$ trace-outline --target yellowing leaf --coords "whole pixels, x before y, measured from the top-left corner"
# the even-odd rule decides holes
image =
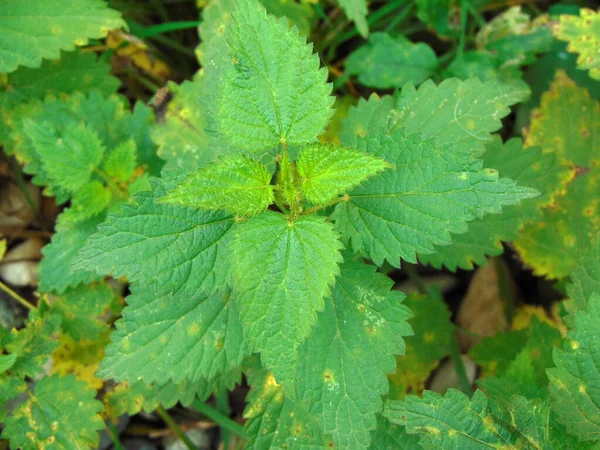
[[[170,78],[172,73],[170,67],[163,61],[155,56],[149,47],[143,40],[122,31],[114,31],[108,34],[106,42],[107,47],[115,50],[118,56],[124,58],[131,60],[133,64],[146,73],[150,74],[154,79],[165,80]]]

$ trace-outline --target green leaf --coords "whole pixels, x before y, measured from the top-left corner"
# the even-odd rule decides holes
[[[236,308],[229,300],[229,294],[217,293],[210,296],[201,293],[193,295],[181,294],[170,294],[156,295],[156,285],[135,283],[132,287],[133,294],[127,297],[127,306],[123,309],[122,318],[117,323],[117,331],[111,335],[111,342],[106,349],[106,355],[100,366],[99,375],[105,378],[113,378],[118,381],[126,380],[131,383],[140,380],[161,385],[169,381],[180,383],[186,379],[193,383],[212,378],[240,365],[243,359],[249,353],[243,335]]]
[[[494,256],[503,253],[502,241],[509,242],[519,238],[521,226],[540,218],[542,206],[550,204],[554,197],[570,178],[571,174],[569,167],[563,164],[552,154],[543,153],[539,148],[524,148],[520,139],[512,139],[503,144],[501,138],[496,136],[488,146],[482,158],[485,167],[496,169],[502,177],[513,179],[521,186],[531,187],[541,192],[541,196],[525,200],[519,205],[504,207],[502,215],[486,215],[469,223],[469,229],[466,233],[454,236],[450,245],[437,247],[435,254],[419,255],[419,260],[439,268],[443,265],[454,271],[458,267],[469,270],[473,268],[474,264],[486,265],[488,255]]]
[[[298,145],[313,141],[324,131],[332,112],[333,97],[329,97],[332,86],[326,83],[327,71],[319,68],[319,59],[312,51],[312,47],[305,44],[305,40],[298,37],[296,31],[290,30],[286,20],[278,20],[268,15],[256,0],[238,0],[236,8],[232,14],[231,24],[224,29],[230,56],[222,73],[216,73],[220,80],[216,97],[215,127],[222,137],[232,148],[252,152],[264,152],[281,144]]]
[[[9,131],[9,123],[12,111],[16,105],[27,102],[33,99],[41,99],[48,94],[72,93],[76,91],[85,92],[97,90],[108,96],[116,91],[119,85],[119,79],[109,75],[111,66],[100,59],[92,52],[68,52],[61,55],[61,58],[55,61],[44,61],[39,69],[33,69],[22,67],[7,76],[0,89],[0,119],[0,142],[5,144]]]
[[[315,14],[314,9],[310,3],[281,0],[260,0],[261,3],[265,8],[268,13],[276,17],[284,17],[288,20],[290,27],[294,25],[297,29],[300,36],[310,37],[311,32],[315,19]]]
[[[600,349],[598,345],[598,331],[600,327],[600,296],[596,293],[589,298],[588,312],[576,312],[574,320],[574,328],[569,331],[563,349],[555,349],[553,354],[555,368],[548,369],[548,376],[550,380],[550,391],[553,409],[559,422],[564,425],[569,433],[577,436],[580,441],[597,441],[600,437],[600,394],[598,388],[600,381]]]
[[[460,6],[458,0],[416,0],[417,11],[416,15],[427,26],[434,29],[440,37],[457,37],[459,32],[460,20]]]
[[[494,408],[482,392],[477,390],[471,400],[463,393],[454,389],[449,389],[444,397],[430,391],[425,391],[422,398],[411,396],[402,401],[387,401],[385,415],[393,423],[405,425],[408,432],[412,434],[417,433],[421,435],[420,443],[423,448],[446,450],[454,449],[469,450],[477,450],[486,448],[510,448],[531,450],[536,449],[552,449],[549,440],[549,430],[547,426],[549,411],[548,405],[537,401],[530,401],[521,396],[513,396],[508,404],[501,408]]]
[[[0,51],[0,73],[12,73],[19,65],[35,68],[40,66],[43,59],[57,59],[60,55],[60,50],[73,50],[77,46],[87,45],[89,40],[105,37],[110,30],[124,26],[120,13],[107,7],[105,1],[93,0],[31,0],[27,2],[16,0],[5,0],[0,7],[0,28],[2,28],[2,47]]]
[[[341,273],[337,278],[330,300],[325,303],[325,309],[318,317],[318,324],[300,348],[300,355],[298,396],[308,403],[310,413],[321,416],[325,434],[331,435],[340,448],[369,449],[371,439],[370,432],[376,428],[376,414],[382,411],[383,403],[381,397],[389,392],[386,374],[395,372],[396,360],[394,356],[403,354],[405,349],[403,337],[413,333],[407,321],[411,316],[410,310],[401,303],[405,296],[400,291],[391,291],[393,281],[383,274],[376,273],[376,268],[360,262],[348,262],[341,265]]]
[[[273,186],[270,185],[271,175],[267,170],[264,165],[245,155],[234,155],[236,156],[225,157],[205,168],[188,175],[187,179],[173,190],[168,192],[166,196],[160,199],[161,203],[177,204],[190,207],[212,210],[221,210],[240,215],[254,215],[263,211],[273,202]]]
[[[115,298],[115,293],[107,284],[86,285],[76,288],[70,289],[52,302],[51,308],[61,319],[61,329],[77,342],[83,339],[95,340],[99,340],[108,329],[108,325],[100,318],[106,309],[108,309]]]
[[[248,379],[251,389],[247,397],[248,405],[244,412],[244,418],[246,418],[245,429],[248,439],[246,450],[265,450],[289,448],[291,450],[310,450],[335,448],[332,440],[323,436],[318,423],[315,418],[308,415],[301,402],[292,402],[286,396],[281,386],[277,384],[274,377],[269,371],[263,369],[249,371]]]
[[[467,222],[481,217],[486,213],[500,213],[502,205],[509,205],[537,195],[536,190],[516,186],[514,181],[498,177],[497,170],[483,169],[481,160],[473,160],[472,153],[478,154],[483,141],[491,139],[489,132],[500,126],[499,118],[509,111],[504,107],[517,97],[506,92],[507,97],[497,96],[503,88],[492,81],[483,85],[475,79],[464,82],[453,79],[442,82],[438,87],[426,81],[417,92],[410,86],[404,89],[399,97],[371,98],[369,102],[362,102],[350,112],[342,138],[342,143],[387,160],[393,167],[370,179],[351,191],[349,201],[337,205],[334,215],[337,227],[353,246],[379,265],[385,260],[398,267],[400,258],[415,263],[417,253],[433,253],[435,245],[448,245],[451,241],[451,233],[458,234],[467,231]],[[477,92],[465,91],[466,86],[472,86]]]
[[[377,428],[372,434],[370,450],[381,450],[416,449],[420,448],[418,435],[412,435],[407,433],[404,427],[392,423],[382,416],[377,416]]]
[[[58,345],[50,336],[58,330],[60,320],[57,316],[50,314],[43,315],[38,311],[33,311],[29,315],[24,328],[17,331],[16,329],[11,330],[8,341],[5,347],[8,354],[16,354],[17,356],[15,361],[10,368],[11,372],[22,377],[28,376],[32,377],[41,373],[44,371],[44,365],[52,352]]]
[[[112,192],[104,186],[101,182],[94,180],[87,183],[77,190],[74,194],[69,208],[63,211],[61,220],[68,222],[80,222],[104,212],[108,207],[112,199]]]
[[[53,185],[66,190],[75,192],[83,186],[90,178],[95,168],[99,165],[104,153],[104,149],[98,135],[90,128],[85,126],[69,125],[61,133],[50,123],[37,124],[30,120],[25,123],[25,133],[31,140],[38,154],[43,162],[44,169]]]
[[[106,173],[108,175],[115,178],[121,182],[127,182],[133,175],[136,165],[136,156],[137,150],[135,141],[131,139],[123,142],[108,153],[104,162],[103,163],[103,169]]]
[[[80,222],[73,222],[65,219],[65,214],[60,214],[55,227],[55,232],[50,243],[42,249],[43,257],[39,266],[39,281],[38,290],[43,293],[54,292],[60,294],[70,287],[75,287],[83,283],[88,283],[102,278],[88,268],[84,267],[77,269],[72,268],[71,264],[90,236],[95,233],[97,226],[104,221],[106,215],[100,214]]]
[[[265,212],[237,226],[229,253],[234,290],[234,297],[240,311],[240,318],[248,340],[254,351],[261,351],[261,360],[266,367],[272,369],[275,377],[293,401],[295,394],[296,368],[299,363],[298,347],[310,333],[317,319],[317,312],[324,309],[324,298],[339,271],[338,264],[342,259],[339,252],[341,245],[332,225],[319,216],[302,216],[292,222],[282,215],[274,212]]]
[[[94,398],[97,392],[88,388],[84,382],[78,380],[72,375],[61,377],[55,375],[50,377],[46,377],[36,383],[34,391],[30,398],[20,405],[14,413],[5,420],[6,427],[2,434],[2,438],[9,439],[12,447],[27,450],[36,450],[40,448],[50,448],[74,450],[88,448],[96,448],[99,442],[98,430],[105,428],[104,422],[99,414],[103,408],[102,403]]]
[[[366,19],[368,12],[368,8],[366,0],[338,0],[338,3],[345,13],[348,18],[355,22],[356,27],[361,35],[366,38],[369,34],[369,26]]]
[[[515,241],[515,245],[526,264],[530,265],[536,274],[559,278],[569,275],[581,254],[586,251],[600,229],[598,204],[595,200],[600,184],[600,171],[597,161],[600,156],[600,103],[592,99],[587,91],[577,86],[562,71],[558,71],[556,78],[549,92],[543,94],[540,108],[534,112],[531,127],[527,133],[526,146],[540,146],[544,153],[553,154],[566,165],[572,166],[574,179],[566,187],[566,191],[556,198],[552,204],[544,208],[541,220],[525,226],[519,239]]]
[[[381,89],[401,88],[407,82],[419,84],[432,76],[438,70],[438,63],[435,52],[425,43],[413,43],[403,37],[394,38],[386,33],[377,32],[370,35],[368,43],[359,48],[349,55],[345,64],[347,75],[358,75],[359,82],[366,86]]]
[[[14,364],[17,358],[17,353],[12,353],[14,354],[6,355],[0,355],[0,375],[4,374],[7,370],[11,369],[11,368]]]
[[[154,201],[174,185],[158,180],[154,180],[153,192],[144,191],[134,194],[130,203],[122,205],[122,212],[109,215],[108,219],[98,227],[98,232],[90,237],[72,265],[74,269],[94,270],[97,274],[109,274],[115,277],[126,276],[130,282],[138,281],[143,284],[152,284],[156,282],[157,293],[175,293],[180,291],[190,294],[200,291],[208,293],[223,285],[226,268],[224,246],[227,234],[233,223],[233,219],[224,213],[195,210],[175,205],[158,204]]]
[[[497,56],[485,51],[467,51],[462,54],[462,56],[458,57],[447,67],[446,77],[457,77],[465,80],[472,77],[476,77],[483,82],[494,80],[510,84],[519,89],[522,85],[522,75],[519,69],[513,66],[503,67]]]
[[[311,203],[315,204],[326,205],[338,196],[389,166],[383,159],[377,158],[363,152],[341,147],[325,144],[313,144],[301,149],[297,162],[297,169],[302,181],[301,189],[304,198]]]
[[[506,332],[499,332],[492,336],[483,338],[472,347],[468,354],[481,368],[484,376],[491,375],[502,375],[509,367],[511,363],[517,356],[527,343],[528,335],[527,330],[513,330]]]
[[[600,293],[600,234],[594,240],[590,248],[581,257],[577,259],[576,264],[570,275],[570,282],[567,286],[567,293],[572,302],[564,302],[565,307],[572,315],[577,311],[588,312],[588,300],[593,293]],[[572,316],[565,319],[566,323],[570,325],[573,317]]]
[[[569,43],[568,50],[579,54],[577,61],[578,69],[589,70],[590,77],[600,80],[600,14],[590,9],[582,8],[579,16],[565,15],[561,15],[559,24],[555,25],[553,30],[554,36]]]

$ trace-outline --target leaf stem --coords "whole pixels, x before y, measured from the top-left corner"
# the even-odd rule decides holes
[[[162,406],[163,405],[159,405],[156,412],[175,434],[186,446],[190,450],[200,450],[193,443],[180,427]]]
[[[302,215],[309,215],[321,210],[335,205],[344,201],[348,201],[349,200],[349,196],[347,194],[340,197],[339,197],[328,204],[326,205],[318,205],[314,207],[307,210],[303,211]]]
[[[4,291],[5,292],[14,299],[29,310],[33,310],[37,309],[36,307],[17,293],[7,286],[7,285],[0,281],[0,290]]]
[[[460,5],[461,28],[460,31],[459,41],[457,53],[457,57],[460,58],[463,56],[465,45],[466,40],[467,24],[468,0],[461,0]]]
[[[191,406],[196,410],[212,420],[220,426],[241,437],[246,438],[243,426],[209,406],[205,403],[200,401],[199,399],[195,399],[192,403]]]

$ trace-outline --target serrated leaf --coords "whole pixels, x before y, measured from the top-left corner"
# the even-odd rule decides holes
[[[37,124],[32,121],[26,121],[24,129],[25,133],[32,142],[43,163],[44,169],[53,185],[66,190],[74,192],[81,188],[90,178],[95,168],[99,165],[104,153],[104,149],[98,135],[90,128],[84,126],[70,125],[60,132],[50,123],[46,122]]]
[[[265,210],[274,201],[273,188],[270,184],[271,176],[263,164],[245,155],[233,155],[222,159],[189,175],[183,183],[178,184],[176,188],[168,192],[166,196],[160,199],[161,203],[177,204],[194,208],[201,208],[211,210],[221,210],[240,215],[254,215]]]
[[[443,265],[453,271],[459,268],[470,270],[476,265],[486,265],[488,255],[494,256],[503,253],[502,241],[509,242],[518,238],[523,224],[534,221],[541,216],[541,206],[550,204],[556,193],[562,189],[572,176],[571,168],[561,163],[553,154],[543,153],[538,147],[523,149],[522,142],[518,139],[512,139],[503,144],[499,137],[495,136],[494,140],[489,143],[483,156],[484,166],[497,170],[502,177],[513,179],[521,186],[527,186],[540,191],[541,195],[535,198],[525,200],[519,205],[504,207],[501,215],[486,215],[469,223],[469,229],[466,233],[454,236],[450,245],[437,247],[435,253],[419,256],[419,260],[439,268]]]
[[[106,173],[108,175],[115,178],[121,182],[127,182],[133,175],[136,165],[136,156],[137,150],[135,141],[132,139],[123,142],[111,150],[109,151],[103,164],[103,169]]]
[[[16,0],[5,0],[0,7],[0,27],[3,31],[0,53],[0,73],[11,73],[20,65],[36,68],[40,66],[43,59],[57,59],[60,55],[60,50],[73,50],[77,46],[86,45],[90,39],[104,38],[109,30],[125,26],[120,13],[107,7],[105,1],[93,0],[31,0],[27,2]]]
[[[17,358],[17,353],[12,353],[14,354],[4,355],[0,355],[0,375],[4,374],[7,370],[11,369],[11,368],[14,364]]]
[[[84,338],[78,341],[74,340],[71,336],[63,331],[58,338],[59,345],[53,352],[51,357],[52,365],[49,374],[58,374],[62,376],[71,375],[75,375],[78,380],[85,382],[87,386],[95,390],[100,390],[104,385],[104,381],[96,375],[100,362],[104,355],[104,348],[108,343],[108,335],[109,327],[105,324],[104,329],[101,330],[97,323],[94,327],[98,329],[98,337],[94,340]]]
[[[427,44],[420,42],[415,44],[402,37],[395,38],[387,33],[378,32],[371,35],[367,44],[359,48],[348,56],[345,65],[347,75],[358,75],[359,82],[366,86],[381,89],[401,88],[407,82],[419,84],[432,76],[438,70],[438,61],[435,53]]]
[[[387,373],[394,373],[396,366],[395,355],[403,355],[405,348],[403,337],[413,333],[407,321],[411,316],[410,310],[401,303],[405,296],[400,291],[389,291],[394,283],[385,275],[376,273],[376,268],[360,262],[347,262],[342,264],[330,299],[325,304],[325,310],[318,315],[318,324],[300,348],[300,356],[298,397],[307,402],[310,413],[321,417],[324,433],[332,436],[340,448],[367,449],[370,445],[370,432],[376,428],[376,413],[381,412],[383,404],[380,396],[388,393]]]
[[[450,63],[447,69],[446,76],[451,77],[457,77],[465,80],[475,76],[483,82],[495,80],[509,84],[519,88],[522,86],[522,75],[520,70],[516,67],[512,66],[504,67],[496,55],[485,51],[467,51]]]
[[[9,339],[5,347],[8,354],[17,354],[16,359],[10,368],[11,372],[22,377],[28,376],[32,377],[44,371],[43,367],[57,344],[50,336],[58,330],[60,319],[56,315],[50,314],[43,315],[38,311],[32,311],[25,323],[25,327],[19,330],[14,329],[10,331]]]
[[[116,91],[119,85],[119,79],[109,75],[110,67],[107,63],[101,60],[92,52],[68,52],[62,54],[60,59],[53,61],[44,61],[39,69],[33,69],[22,67],[16,71],[6,76],[0,89],[0,117],[4,120],[0,120],[0,142],[4,144],[8,136],[11,111],[17,104],[25,103],[33,99],[40,99],[49,94],[71,93],[76,91],[85,92],[97,90],[108,96]]]
[[[252,388],[247,397],[248,405],[243,413],[246,419],[245,430],[248,436],[248,442],[246,448],[250,450],[270,450],[274,449],[309,450],[336,448],[333,441],[322,434],[318,422],[307,413],[302,403],[298,401],[292,402],[286,396],[282,388],[268,370],[253,370],[249,373],[248,380]]]
[[[571,313],[570,317],[564,318],[569,326],[573,319],[572,315],[577,311],[588,312],[588,300],[594,292],[600,293],[600,234],[593,241],[591,246],[577,261],[569,277],[571,282],[567,285],[567,293],[572,302],[564,302],[565,308]]]
[[[84,185],[75,192],[72,199],[70,207],[63,211],[61,220],[65,222],[80,222],[102,213],[107,209],[110,204],[113,197],[111,191],[98,181],[92,180]]]
[[[567,15],[561,15],[558,23],[553,29],[554,36],[569,43],[568,50],[579,54],[577,61],[579,69],[588,69],[591,78],[600,79],[600,14],[590,9],[582,8],[579,16]]]
[[[396,358],[397,372],[388,376],[390,383],[390,392],[388,398],[401,399],[408,393],[420,394],[423,390],[431,372],[438,366],[440,360],[448,355],[449,348],[448,344],[454,332],[450,319],[451,315],[441,298],[434,296],[426,296],[413,294],[408,296],[404,302],[414,316],[409,322],[414,331],[414,335],[405,337],[406,349],[405,354]]]
[[[597,441],[600,437],[600,394],[598,387],[600,382],[600,351],[598,335],[600,328],[600,296],[595,292],[589,299],[588,312],[575,312],[574,328],[569,331],[562,350],[555,348],[553,356],[555,368],[548,369],[548,376],[550,380],[550,390],[552,405],[558,421],[564,425],[569,433],[577,436],[580,441]]]
[[[419,449],[419,439],[418,435],[408,434],[403,426],[394,424],[382,416],[377,416],[377,429],[372,433],[372,437],[370,450],[404,450]]]
[[[512,362],[527,343],[528,333],[526,330],[512,330],[507,332],[499,332],[492,336],[484,338],[473,346],[470,350],[468,354],[481,368],[484,376],[501,375],[506,371]]]
[[[59,297],[52,302],[51,308],[54,313],[61,317],[61,329],[76,341],[84,339],[95,340],[99,340],[104,333],[108,330],[108,325],[103,321],[99,319],[102,314],[108,308],[115,297],[113,290],[106,284],[97,284],[93,285],[86,285],[70,289],[65,292]]]
[[[201,291],[208,293],[223,285],[226,268],[224,262],[225,257],[224,246],[227,234],[233,223],[233,219],[224,213],[195,210],[176,205],[157,204],[154,200],[164,195],[173,185],[160,180],[154,180],[153,192],[143,191],[134,194],[130,203],[122,205],[122,212],[109,215],[108,219],[98,227],[97,233],[91,236],[71,266],[75,269],[92,270],[99,274],[109,274],[115,277],[126,276],[130,282],[138,281],[142,284],[156,284],[157,293],[172,293],[183,292],[191,294]]]
[[[43,293],[54,292],[60,294],[70,287],[75,287],[83,283],[90,283],[101,278],[89,269],[84,267],[79,269],[71,268],[71,264],[90,236],[95,233],[98,225],[104,221],[106,215],[100,214],[80,222],[70,222],[60,215],[55,226],[55,232],[50,243],[42,249],[43,257],[39,266],[39,281],[38,290]]]
[[[156,286],[152,284],[142,285],[138,283],[132,286],[133,294],[127,297],[128,306],[124,308],[121,319],[117,322],[117,331],[111,335],[111,342],[106,349],[106,354],[99,371],[100,376],[130,383],[140,380],[161,385],[169,381],[179,383],[186,379],[193,383],[203,379],[210,379],[239,365],[248,352],[235,306],[229,299],[229,294],[217,293],[210,296],[201,293],[193,295],[156,294]]]
[[[393,423],[405,425],[408,432],[422,435],[420,443],[423,448],[446,450],[454,449],[458,450],[500,449],[509,448],[529,450],[540,449],[552,450],[549,438],[549,430],[547,426],[549,409],[547,404],[528,400],[521,396],[513,396],[505,408],[496,409],[491,406],[483,393],[477,390],[471,399],[458,390],[449,389],[444,397],[430,391],[425,391],[422,398],[411,396],[402,401],[387,401],[385,415]]]
[[[10,416],[5,421],[6,427],[2,433],[2,437],[10,440],[11,446],[25,450],[36,450],[50,444],[52,448],[69,450],[71,449],[96,448],[99,442],[98,430],[104,429],[104,423],[98,413],[103,409],[102,403],[95,399],[96,392],[86,387],[85,383],[76,380],[74,376],[60,377],[56,376],[46,377],[36,383],[33,394]]]
[[[313,144],[301,149],[297,162],[297,169],[302,181],[301,189],[303,197],[309,202],[315,204],[326,205],[338,196],[389,166],[384,160],[360,151],[324,144]]]
[[[369,26],[366,19],[368,12],[368,8],[366,0],[338,0],[338,4],[344,11],[348,18],[355,22],[356,27],[361,35],[366,38],[369,34]]]
[[[266,367],[272,369],[276,379],[282,384],[288,396],[293,400],[295,396],[294,385],[296,378],[296,367],[299,363],[298,347],[310,333],[317,319],[317,312],[324,309],[324,298],[339,271],[338,264],[342,259],[339,252],[341,245],[332,225],[322,218],[314,216],[302,216],[292,222],[282,215],[274,212],[265,212],[237,226],[229,253],[234,290],[233,296],[240,311],[240,317],[246,336],[254,351],[261,351],[261,360]]]
[[[597,166],[597,160],[600,156],[600,103],[590,98],[588,91],[575,85],[562,71],[558,71],[556,78],[549,92],[543,94],[540,108],[534,112],[530,130],[527,134],[526,145],[530,146],[535,145],[541,147],[543,152],[553,154],[564,163],[576,168],[575,178],[566,188],[565,192],[556,198],[554,202],[544,209],[541,220],[525,226],[521,237],[514,242],[525,263],[533,267],[536,274],[552,277],[563,277],[568,275],[574,266],[576,260],[588,247],[600,230],[600,225],[596,218],[598,214],[598,204],[595,200],[600,184],[600,170]]]
[[[231,18],[232,22],[226,27],[225,32],[230,58],[220,77],[219,92],[216,96],[215,126],[221,137],[235,149],[251,152],[264,152],[281,144],[298,145],[313,141],[325,128],[332,113],[333,98],[329,96],[332,87],[326,83],[327,71],[319,68],[319,59],[294,30],[289,30],[286,19],[278,20],[268,15],[256,0],[238,0]]]
[[[353,246],[379,265],[385,260],[398,267],[400,258],[415,263],[417,253],[432,253],[435,245],[445,245],[451,243],[451,233],[458,234],[467,231],[467,222],[481,217],[486,213],[499,213],[503,205],[515,204],[524,199],[536,196],[538,191],[514,185],[514,181],[498,177],[497,171],[482,168],[482,161],[473,159],[472,153],[478,153],[482,140],[492,139],[488,132],[500,126],[498,118],[507,112],[500,97],[493,102],[486,91],[486,85],[492,93],[503,89],[492,82],[482,85],[476,79],[463,82],[453,79],[441,83],[439,87],[427,82],[417,91],[410,87],[404,89],[398,98],[385,97],[381,100],[373,96],[369,102],[361,102],[358,108],[351,110],[342,139],[342,143],[382,158],[395,165],[351,191],[349,201],[337,205],[334,215],[337,227]],[[473,95],[464,91],[468,85],[479,86],[482,107],[475,98],[473,108],[481,114],[473,117],[475,110],[461,109],[461,99]],[[433,102],[443,91],[451,101],[441,100],[442,107],[435,107],[423,95],[430,91]],[[445,110],[449,104],[452,111]]]

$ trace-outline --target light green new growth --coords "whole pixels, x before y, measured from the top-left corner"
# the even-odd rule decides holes
[[[578,69],[589,69],[589,76],[595,79],[600,79],[600,14],[590,9],[582,8],[579,16],[571,15],[561,15],[558,24],[552,29],[556,38],[569,42],[568,50],[579,54],[577,61]]]
[[[137,154],[136,142],[132,139],[123,142],[109,152],[108,153],[102,167],[105,173],[119,181],[125,183],[132,177],[136,166]]]
[[[66,222],[80,222],[103,212],[109,205],[112,199],[111,191],[104,186],[101,182],[94,180],[87,183],[76,191],[73,196],[70,207],[64,211],[61,219]]]
[[[327,71],[319,68],[319,59],[312,51],[312,47],[305,44],[305,39],[298,37],[297,32],[288,28],[287,20],[268,16],[257,0],[239,0],[231,18],[232,22],[226,27],[225,34],[230,54],[230,60],[221,77],[220,91],[215,100],[217,108],[215,115],[216,127],[222,138],[234,148],[249,152],[264,152],[280,145],[299,145],[314,141],[324,130],[332,113],[331,106],[335,98],[329,96],[332,87],[326,83]]]
[[[105,2],[101,0],[4,0],[0,5],[0,29],[2,29],[2,44],[0,48],[0,73],[11,73],[20,65],[36,68],[40,66],[43,59],[57,59],[60,55],[60,50],[73,50],[77,46],[86,45],[89,40],[105,37],[110,30],[121,27],[125,25],[119,12],[108,8]]]
[[[414,44],[403,37],[394,38],[386,33],[377,32],[371,35],[367,44],[359,48],[349,55],[345,64],[347,75],[358,75],[358,80],[365,86],[382,89],[401,88],[405,83],[410,82],[414,84],[419,84],[432,76],[438,68],[438,62],[435,52],[426,44],[421,42]]]
[[[394,373],[396,368],[395,355],[403,355],[405,348],[403,337],[413,333],[407,321],[411,316],[410,310],[401,303],[405,296],[398,291],[390,291],[393,281],[381,273],[376,273],[376,268],[358,261],[350,261],[341,265],[341,272],[337,279],[330,299],[326,300],[324,312],[318,314],[318,324],[300,348],[300,364],[298,370],[298,396],[308,404],[309,412],[321,415],[324,433],[332,436],[340,449],[368,449],[371,441],[371,431],[377,427],[376,414],[382,411],[383,404],[381,396],[388,393],[388,381],[386,374]]]
[[[321,205],[327,205],[339,195],[390,166],[386,161],[363,152],[342,147],[338,147],[327,144],[313,144],[301,149],[296,165],[299,174],[301,178],[302,197],[310,203]]]
[[[359,32],[363,37],[367,37],[369,34],[369,26],[366,17],[368,13],[368,8],[366,0],[338,0],[339,5],[344,11],[347,17],[355,22],[355,24]]]
[[[417,91],[409,84],[397,98],[373,96],[368,102],[362,101],[350,113],[341,136],[344,145],[368,152],[391,163],[393,167],[373,177],[351,191],[349,201],[337,204],[334,216],[338,228],[354,247],[379,265],[385,260],[398,267],[401,258],[410,262],[416,262],[416,253],[433,253],[435,245],[451,244],[451,233],[465,233],[468,222],[487,213],[499,213],[503,205],[515,204],[524,199],[536,196],[538,192],[532,189],[516,186],[514,181],[498,177],[497,170],[483,169],[481,160],[473,159],[473,155],[481,153],[483,141],[492,139],[489,133],[500,126],[499,118],[510,111],[506,107],[518,98],[513,89],[508,90],[495,82],[482,83],[472,79],[464,82],[452,78],[436,86],[428,81]]]
[[[133,294],[127,297],[127,304],[122,313],[122,318],[117,323],[117,330],[111,336],[111,342],[106,349],[106,355],[101,364],[99,374],[106,378],[113,378],[118,381],[154,383],[161,385],[168,382],[180,383],[187,379],[192,383],[201,384],[238,366],[249,352],[243,336],[237,310],[229,297],[229,293],[217,293],[210,296],[201,293],[190,296],[184,293],[156,295],[156,288],[154,284],[141,285],[137,283],[132,286]]]
[[[270,184],[271,175],[262,164],[245,155],[224,156],[220,161],[211,164],[207,167],[190,174],[184,182],[179,184],[164,197],[158,200],[162,203],[178,204],[194,208],[199,208],[211,210],[221,210],[240,215],[255,215],[265,210],[273,201],[273,188]]]
[[[447,450],[516,449],[551,449],[548,425],[549,408],[547,402],[527,399],[521,396],[515,395],[507,403],[497,407],[488,400],[481,390],[477,390],[471,399],[463,393],[451,388],[444,396],[425,390],[423,397],[409,396],[403,401],[388,401],[384,415],[394,423],[405,425],[408,432],[421,435],[420,445],[425,448]]]
[[[41,124],[37,124],[30,120],[25,123],[25,131],[43,162],[44,169],[53,184],[60,188],[74,192],[88,182],[94,170],[100,163],[104,153],[104,149],[98,135],[90,128],[82,124],[78,125],[73,124],[68,125],[61,134],[51,123],[45,122]]]
[[[46,377],[36,383],[34,390],[30,397],[19,406],[14,413],[5,420],[6,427],[2,433],[2,437],[10,440],[11,447],[26,450],[37,450],[41,448],[52,448],[69,450],[93,448],[97,448],[99,441],[99,435],[97,431],[105,427],[104,422],[99,414],[103,408],[102,403],[95,399],[96,392],[86,386],[84,382],[76,380],[75,375],[62,376],[55,375],[50,377]]]
[[[173,187],[162,182],[154,184],[154,192],[143,191],[134,195],[131,202],[122,206],[122,212],[110,215],[107,221],[98,227],[98,231],[91,237],[72,265],[73,269],[93,270],[100,274],[111,274],[115,277],[126,276],[130,282],[155,283],[160,293],[184,291],[191,295],[199,290],[209,293],[224,285],[225,267],[225,242],[228,232],[233,224],[233,218],[221,212],[210,212],[173,205],[155,203],[155,199],[164,195],[166,190]]]
[[[556,368],[547,369],[550,380],[550,391],[553,409],[557,416],[558,421],[566,427],[568,432],[578,437],[580,441],[596,441],[600,439],[600,393],[597,388],[600,382],[600,348],[598,344],[598,330],[600,330],[600,296],[595,292],[589,299],[588,312],[576,312],[574,320],[574,328],[568,333],[567,338],[562,350],[556,348],[553,355]]]
[[[338,264],[342,260],[339,252],[341,245],[333,226],[322,218],[313,216],[303,216],[292,222],[282,215],[274,212],[265,212],[235,227],[235,236],[229,249],[229,256],[234,291],[233,295],[240,311],[240,317],[246,336],[254,351],[260,351],[263,365],[272,370],[276,380],[283,386],[289,398],[295,399],[296,369],[300,361],[298,347],[311,332],[311,328],[317,321],[317,311],[323,310],[325,296],[339,271]]]

